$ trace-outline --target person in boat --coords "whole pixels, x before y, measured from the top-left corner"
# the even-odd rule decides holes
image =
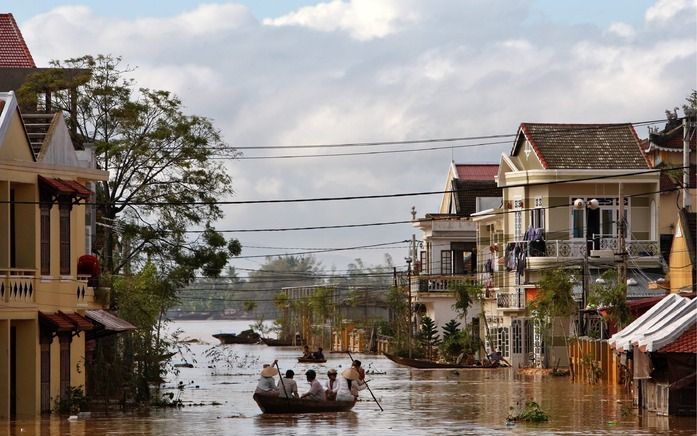
[[[272,396],[278,396],[278,391],[276,388],[276,384],[274,381],[274,376],[278,375],[278,370],[269,364],[264,364],[255,392],[257,394],[267,395]],[[274,365],[276,362],[274,360]]]
[[[495,367],[500,366],[500,362],[503,362],[509,366],[511,366],[509,362],[505,359],[500,351],[496,350],[487,356],[491,363],[491,365]]]
[[[335,400],[336,398],[337,392],[339,388],[339,382],[337,379],[337,370],[332,368],[328,370],[327,374],[328,378],[327,382],[325,384],[325,394],[327,400]]]
[[[322,347],[318,347],[318,349],[316,352],[312,353],[312,358],[316,360],[325,360],[325,357],[323,353],[323,349]]]
[[[335,397],[336,401],[355,401],[359,395],[357,386],[360,375],[354,367],[344,369],[341,374],[341,379],[339,383],[339,387]]]
[[[316,400],[324,400],[326,399],[324,390],[321,384],[316,379],[316,372],[311,369],[305,373],[307,380],[310,385],[310,389],[300,397],[301,399]]]
[[[313,354],[310,350],[308,345],[305,345],[303,349],[303,354],[302,358],[307,359],[311,359],[313,358]]]
[[[352,368],[355,369],[359,377],[357,381],[356,382],[356,386],[357,390],[362,390],[366,388],[365,381],[365,371],[362,367],[361,364],[362,365],[360,360],[353,360],[352,364]]]
[[[284,398],[299,398],[298,390],[296,381],[293,379],[294,375],[294,371],[289,369],[285,372],[285,377],[278,382],[277,389],[279,397]]]

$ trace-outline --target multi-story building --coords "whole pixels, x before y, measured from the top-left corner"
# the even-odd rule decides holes
[[[470,280],[476,280],[478,257],[475,225],[470,216],[479,210],[497,207],[501,204],[501,189],[497,187],[494,178],[498,170],[498,164],[457,164],[453,162],[450,166],[444,188],[444,193],[438,213],[429,213],[418,219],[414,216],[413,226],[421,231],[421,247],[418,258],[415,262],[411,279],[411,294],[417,316],[429,316],[440,328],[452,319],[459,320],[459,315],[453,307],[455,300],[453,285]],[[460,321],[464,326],[473,323],[473,331],[478,335],[480,328],[479,324],[480,304],[475,300],[468,311],[466,319]]]
[[[584,307],[590,282],[608,269],[621,264],[625,252],[630,289],[640,284],[641,290],[629,289],[636,295],[648,292],[646,281],[640,283],[631,275],[633,269],[642,271],[638,278],[646,276],[645,271],[659,271],[662,266],[658,238],[659,173],[651,170],[641,151],[640,142],[632,126],[628,124],[555,124],[521,123],[510,154],[502,155],[496,180],[503,193],[502,207],[480,212],[473,216],[479,231],[480,279],[496,298],[487,304],[487,321],[493,348],[497,349],[515,365],[548,364],[554,355],[564,366],[568,357],[562,338],[552,338],[551,344],[544,344],[542,334],[526,310],[527,304],[535,297],[543,272],[555,268],[567,268],[575,279],[574,295]],[[583,335],[585,326],[569,324],[569,329]]]
[[[0,93],[0,351],[0,416],[31,415],[50,411],[59,397],[71,386],[85,385],[85,332],[94,326],[84,315],[86,310],[102,308],[95,300],[93,283],[89,283],[90,276],[78,274],[78,258],[86,254],[85,203],[92,193],[84,184],[108,178],[105,171],[81,167],[61,114],[57,114],[39,146],[33,148],[13,93]]]

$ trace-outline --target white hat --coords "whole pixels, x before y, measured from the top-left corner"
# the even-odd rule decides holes
[[[272,377],[277,375],[279,371],[275,368],[270,366],[262,369],[261,374],[261,376],[266,377]]]

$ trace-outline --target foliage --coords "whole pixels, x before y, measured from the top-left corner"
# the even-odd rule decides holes
[[[541,410],[540,406],[534,401],[526,401],[525,405],[523,409],[517,413],[511,413],[508,418],[509,421],[536,422],[545,422],[549,420],[549,416],[545,412]]]
[[[465,345],[468,340],[467,332],[458,330],[458,331],[443,338],[442,342],[439,345],[439,349],[441,354],[446,361],[454,361],[459,355],[465,351]]]
[[[421,328],[419,338],[422,344],[426,348],[428,359],[432,358],[433,352],[433,347],[438,346],[440,339],[437,327],[434,321],[428,316],[424,316],[421,320]]]
[[[235,150],[224,143],[219,132],[207,118],[184,114],[181,100],[167,91],[138,88],[134,80],[126,78],[132,69],[123,65],[120,57],[98,55],[51,62],[53,69],[36,73],[18,92],[22,97],[22,106],[36,104],[36,95],[50,88],[53,107],[63,111],[75,133],[72,138],[77,147],[94,146],[97,167],[110,172],[109,180],[98,183],[96,190],[98,219],[107,225],[100,227],[97,243],[105,270],[112,274],[134,271],[148,260],[154,262],[175,281],[185,284],[193,279],[195,270],[200,270],[206,276],[217,276],[230,256],[240,254],[239,241],[228,241],[208,224],[223,216],[217,200],[232,193],[231,180],[218,157],[234,158],[237,154]],[[79,73],[72,79],[64,79],[60,73],[61,68],[80,69],[90,73]],[[195,238],[189,237],[185,230],[193,226],[202,226],[205,230]],[[67,87],[76,87],[75,96]]]
[[[67,395],[60,396],[57,402],[56,408],[60,414],[76,414],[82,411],[86,411],[88,407],[88,400],[84,393],[83,386],[69,386],[68,389]]]
[[[443,339],[445,340],[451,336],[459,332],[460,331],[459,326],[460,328],[461,323],[456,321],[452,319],[442,327],[443,335]]]
[[[562,269],[549,270],[544,272],[538,286],[538,291],[533,300],[528,307],[529,311],[542,322],[548,323],[551,318],[569,316],[575,313],[577,307],[572,294],[573,284],[567,271]]]
[[[595,283],[591,285],[588,299],[589,305],[604,309],[605,312],[610,320],[616,323],[618,331],[629,323],[631,319],[631,313],[626,302],[626,291],[627,287],[625,283],[619,283],[617,270],[611,269],[602,274],[600,283]]]
[[[454,296],[456,300],[452,307],[459,315],[461,319],[465,319],[469,308],[475,300],[479,300],[481,298],[482,288],[475,281],[467,280],[469,281],[456,283],[453,287]]]
[[[395,354],[402,356],[409,346],[409,333],[410,328],[409,311],[409,303],[406,289],[402,287],[394,286],[389,289],[387,299],[389,307],[392,309],[393,317],[390,322],[391,330],[394,336]]]

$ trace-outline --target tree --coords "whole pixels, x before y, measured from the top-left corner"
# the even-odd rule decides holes
[[[443,335],[443,339],[446,340],[446,339],[460,331],[459,327],[460,327],[461,323],[458,322],[453,319],[452,319],[442,327]]]
[[[569,317],[577,311],[577,305],[572,296],[573,282],[572,278],[567,270],[559,268],[544,272],[538,286],[537,294],[528,307],[528,310],[549,335],[547,343],[552,353],[552,360],[557,359],[555,348],[554,320],[556,320],[560,327],[564,337],[564,342],[568,350],[568,329]]]
[[[459,282],[454,285],[453,290],[455,299],[455,303],[451,306],[459,315],[461,319],[466,319],[468,309],[475,300],[479,299],[482,291],[480,286],[476,282],[469,280],[465,282]]]
[[[431,359],[433,355],[433,347],[438,345],[440,341],[439,335],[437,331],[437,327],[434,321],[428,316],[424,316],[421,321],[421,327],[420,338],[422,343],[426,348],[427,354],[427,358]]]
[[[72,84],[62,83],[69,79],[58,79],[54,70],[37,73],[18,92],[25,97],[47,90],[52,90],[52,105],[65,113],[71,126],[75,127],[74,143],[81,148],[93,144],[98,168],[109,171],[109,180],[99,183],[96,189],[99,221],[105,223],[97,245],[101,247],[102,264],[108,273],[115,274],[142,266],[146,259],[153,261],[178,285],[190,281],[199,268],[205,276],[217,276],[230,255],[238,255],[241,249],[237,240],[227,241],[209,225],[223,216],[217,200],[232,193],[231,180],[221,162],[215,159],[221,157],[234,158],[237,152],[223,141],[218,130],[205,117],[185,115],[181,100],[167,91],[136,88],[136,83],[126,77],[130,69],[121,65],[121,58],[100,55],[51,62],[52,67],[78,69],[90,72],[88,81],[84,74],[78,74]],[[190,237],[185,230],[195,226],[206,228],[198,237]],[[77,90],[74,96],[66,87],[72,87]]]
[[[618,330],[620,330],[630,322],[631,318],[629,307],[626,302],[626,283],[620,283],[618,279],[618,275],[616,270],[612,269],[602,273],[600,283],[596,282],[590,286],[590,291],[588,300],[589,304],[601,309],[606,313],[609,320],[615,323]]]

